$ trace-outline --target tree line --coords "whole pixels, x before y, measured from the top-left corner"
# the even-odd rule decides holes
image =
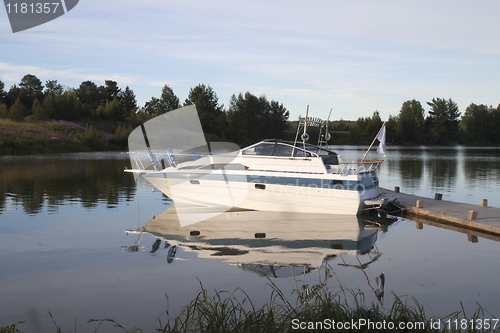
[[[44,84],[34,75],[28,74],[23,77],[18,85],[14,84],[9,91],[5,91],[4,83],[0,80],[0,117],[7,118],[17,121],[63,120],[96,119],[123,120],[129,117],[131,113],[138,110],[135,94],[128,86],[123,91],[119,88],[117,82],[107,79],[104,86],[98,86],[92,81],[83,81],[78,88],[65,88],[55,80],[49,80]]]
[[[106,80],[99,86],[91,81],[84,81],[76,88],[64,87],[55,80],[48,80],[44,85],[35,75],[27,74],[7,91],[3,82],[0,79],[0,118],[8,118],[17,121],[72,120],[88,120],[100,122],[137,124],[179,107],[196,104],[201,124],[208,139],[230,141],[242,145],[249,144],[265,138],[291,138],[295,123],[289,121],[289,111],[278,101],[268,100],[266,96],[256,96],[248,92],[232,95],[227,108],[221,104],[215,91],[208,85],[200,84],[190,89],[187,98],[182,102],[170,86],[164,84],[159,97],[153,97],[142,106],[138,107],[135,94],[129,86],[122,90],[116,81]],[[427,113],[421,102],[414,99],[406,101],[402,104],[399,114],[389,116],[387,123],[387,142],[394,144],[407,144],[411,145],[428,144],[500,144],[500,105],[496,108],[482,104],[470,104],[462,115],[457,105],[452,99],[434,98],[426,104],[428,108]],[[383,123],[378,110],[370,117],[361,117],[356,121],[336,120],[330,127],[333,144],[369,144]],[[120,133],[125,138],[127,133]],[[127,127],[130,131],[134,126]]]
[[[386,123],[387,131],[387,142],[394,144],[414,145],[451,144],[476,144],[487,145],[500,143],[500,105],[496,108],[482,104],[478,105],[471,103],[462,115],[456,103],[452,99],[434,98],[429,102],[425,102],[429,108],[426,112],[421,102],[414,99],[406,101],[402,104],[399,114],[390,116]],[[379,112],[375,111],[371,117],[361,117],[355,122],[341,120],[333,123],[334,131],[333,135],[335,144],[369,144],[383,124]]]
[[[216,140],[225,140],[242,144],[265,137],[281,137],[287,126],[289,111],[280,103],[262,96],[258,97],[248,92],[244,94],[233,95],[228,109],[221,104],[215,91],[208,85],[200,84],[190,89],[188,96],[183,104],[168,84],[163,87],[159,98],[153,97],[142,107],[138,107],[135,94],[128,85],[123,91],[114,80],[105,80],[105,84],[100,86],[91,81],[83,81],[78,88],[65,88],[55,80],[48,80],[44,85],[35,75],[26,74],[19,84],[15,84],[6,92],[4,82],[0,81],[0,118],[9,118],[16,121],[66,120],[71,121],[80,120],[128,122],[139,123],[180,107],[196,104],[201,124],[208,138]]]

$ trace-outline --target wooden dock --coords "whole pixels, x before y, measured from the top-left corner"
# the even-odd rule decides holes
[[[500,236],[500,208],[484,206],[479,202],[476,204],[470,204],[448,201],[439,199],[439,194],[434,198],[427,198],[403,193],[381,188],[381,192],[393,196],[397,196],[399,201],[398,206],[401,206],[408,214],[450,225],[459,226],[464,228],[494,235]]]

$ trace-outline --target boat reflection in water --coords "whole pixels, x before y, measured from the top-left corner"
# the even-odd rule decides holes
[[[140,251],[140,237],[146,232],[154,235],[156,239],[150,248],[144,247],[144,251],[162,255],[170,264],[174,259],[177,251],[180,247],[185,251],[195,251],[199,258],[216,259],[225,263],[238,266],[246,271],[252,271],[259,275],[274,278],[294,277],[297,284],[297,278],[314,271],[318,271],[319,283],[311,287],[306,284],[296,288],[301,299],[305,300],[315,292],[326,287],[326,279],[332,276],[332,267],[354,267],[362,270],[371,288],[379,300],[383,303],[383,287],[385,278],[383,272],[375,281],[373,288],[364,269],[379,258],[381,254],[376,247],[377,234],[397,219],[392,218],[364,215],[360,216],[257,211],[247,210],[232,210],[192,225],[181,227],[176,212],[176,204],[155,218],[148,222],[138,234],[138,240],[134,246],[124,247],[129,251]],[[183,214],[188,210],[194,215],[210,213],[210,208],[197,206],[183,207]]]

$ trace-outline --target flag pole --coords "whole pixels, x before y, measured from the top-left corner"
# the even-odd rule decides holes
[[[386,123],[385,121],[379,130],[371,144],[365,154],[362,160],[360,161],[362,162],[364,161],[368,153],[377,139],[377,138],[380,133],[380,132]]]

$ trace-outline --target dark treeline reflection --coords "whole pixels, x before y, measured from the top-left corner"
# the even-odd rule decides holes
[[[463,158],[459,150],[455,148],[432,148],[427,151],[428,157],[426,160],[427,175],[431,181],[432,187],[445,188],[453,188],[457,180],[457,167],[460,159]]]
[[[390,171],[394,173],[401,173],[402,184],[401,185],[406,188],[411,188],[418,187],[422,180],[423,175],[424,171],[424,163],[422,159],[415,159],[410,157],[410,158],[401,159],[393,160],[387,160],[386,164]]]
[[[95,207],[100,203],[104,203],[111,208],[116,206],[119,202],[124,200],[129,201],[133,198],[136,186],[133,176],[124,172],[125,167],[130,167],[130,162],[126,159],[89,159],[56,157],[48,158],[29,158],[0,160],[0,213],[10,205],[21,206],[27,214],[35,214],[40,212],[45,204],[51,210],[57,210],[59,206],[64,204],[79,203],[84,207],[89,208]]]
[[[500,149],[496,148],[478,150],[473,148],[466,148],[464,151],[468,158],[464,160],[464,171],[467,176],[467,182],[469,187],[484,187],[490,182],[500,178]]]
[[[456,190],[463,189],[465,185],[469,187],[484,187],[500,178],[500,147],[472,147],[450,146],[440,147],[430,146],[408,147],[396,147],[392,146],[389,154],[381,168],[387,168],[389,177],[394,178],[400,177],[400,185],[408,189],[417,188],[423,185],[433,189],[443,188]]]

